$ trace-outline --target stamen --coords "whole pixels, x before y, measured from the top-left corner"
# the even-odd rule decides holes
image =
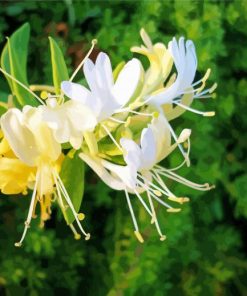
[[[158,233],[160,236],[160,240],[163,241],[166,239],[166,236],[161,233],[163,232],[161,232],[157,217],[156,216],[155,210],[154,207],[151,196],[150,195],[149,191],[147,191],[147,193],[150,205],[153,215],[153,217],[151,221],[151,224],[155,223],[156,228]]]
[[[23,233],[21,238],[20,241],[15,243],[16,248],[17,247],[21,247],[22,245],[22,243],[26,235],[28,228],[30,228],[30,223],[31,221],[34,208],[36,195],[37,191],[37,188],[39,180],[39,170],[36,175],[36,179],[34,189],[33,191],[30,205],[27,218],[24,224],[25,225]]]
[[[77,240],[78,240],[82,237],[81,236],[76,230],[73,224],[72,223],[70,224],[69,225],[71,229],[74,234],[74,238]]]
[[[58,181],[58,185],[60,188],[70,208],[71,209],[77,223],[79,228],[80,228],[81,232],[85,235],[85,240],[91,239],[90,238],[90,234],[85,232],[80,223],[76,212],[68,194],[66,189],[65,188],[61,179],[57,173],[58,172],[54,171],[54,175],[55,175]]]
[[[146,210],[150,216],[152,216],[152,212],[150,210],[147,206],[146,204],[139,193],[135,190],[134,191],[135,193],[138,198]]]
[[[128,192],[126,188],[125,189],[125,194],[129,208],[131,215],[135,230],[134,233],[139,241],[142,243],[144,242],[144,240],[141,234],[140,234],[137,222],[135,216],[130,200]]]
[[[85,215],[82,213],[78,213],[78,215],[77,215],[79,220],[81,221],[85,219]]]
[[[191,200],[187,197],[178,197],[172,196],[167,198],[169,199],[169,200],[180,203],[181,204],[186,203],[184,202],[188,202]]]
[[[138,172],[138,177],[142,178],[145,182],[146,183],[147,183],[151,186],[155,188],[156,190],[153,189],[149,187],[149,191],[150,190],[156,195],[160,196],[160,194],[159,194],[155,194],[159,192],[160,193],[160,192],[165,195],[168,196],[170,195],[168,194],[170,193],[166,192],[151,182],[140,174]],[[144,183],[141,183],[142,187]],[[138,179],[138,183],[140,182]]]
[[[171,208],[166,210],[168,211],[166,212],[175,213],[179,212],[182,210],[179,208]]]
[[[122,124],[126,124],[126,121],[124,121],[114,118],[115,117],[110,117],[109,119],[115,122]]]
[[[123,151],[121,146],[120,146],[112,135],[110,131],[108,129],[104,124],[101,124],[101,125],[106,132],[113,142],[117,147],[120,151]]]
[[[189,156],[184,150],[181,144],[179,143],[178,142],[178,139],[173,129],[169,123],[168,121],[168,124],[171,134],[174,139],[176,143],[178,143],[178,145],[179,148],[183,156],[188,167],[190,166],[190,161]]]
[[[97,39],[93,39],[92,42],[91,48],[90,49],[84,58],[78,66],[74,72],[69,80],[71,82],[74,78],[80,69],[83,65],[86,60],[90,55],[92,52],[94,48],[97,43]]]
[[[157,200],[155,201],[157,201],[164,206],[169,209],[173,209],[172,208],[169,204],[166,203],[155,195],[150,191],[149,190],[150,195],[155,199]]]
[[[215,188],[215,186],[209,186],[209,184],[208,183],[202,184],[198,184],[190,181],[170,171],[166,171],[165,169],[159,171],[160,174],[167,177],[171,179],[187,186],[195,189],[201,191],[207,191],[211,189]]]
[[[44,105],[44,103],[42,99],[41,99],[32,91],[25,85],[21,82],[12,76],[12,75],[8,73],[0,67],[0,71],[5,75],[10,78],[26,90],[32,95],[43,105]]]
[[[177,105],[185,109],[186,110],[190,111],[197,114],[205,116],[210,117],[215,115],[215,112],[213,111],[207,112],[203,112],[190,107],[177,102],[173,102]]]
[[[140,232],[138,231],[134,231],[134,233],[139,241],[140,243],[144,243],[144,240]]]
[[[152,173],[153,178],[157,181],[160,186],[172,196],[174,196],[174,195],[169,189],[160,177],[157,171],[153,169],[154,174]]]
[[[208,69],[207,70],[203,78],[196,83],[193,84],[193,86],[197,85],[198,83],[202,82],[202,84],[200,88],[198,89],[197,93],[199,93],[205,88],[206,82],[209,77],[211,73],[211,69],[210,68]]]

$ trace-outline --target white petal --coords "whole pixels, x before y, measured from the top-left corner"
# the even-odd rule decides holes
[[[115,190],[124,190],[125,186],[125,184],[118,178],[112,176],[103,166],[100,158],[92,157],[86,154],[82,153],[80,153],[79,156],[83,161],[87,163],[87,165],[91,167],[91,168],[102,180],[104,182],[111,188]]]
[[[139,60],[134,58],[126,64],[119,74],[115,84],[113,88],[113,93],[116,100],[121,106],[123,106],[130,100],[134,93],[137,88],[140,79],[142,68],[141,64]]]
[[[79,84],[67,81],[63,81],[61,84],[61,88],[64,94],[72,100],[79,101],[85,104],[87,104],[89,99],[91,99],[91,95],[90,91],[83,86]]]
[[[97,83],[96,72],[94,63],[89,59],[87,59],[84,64],[84,65],[83,69],[86,80],[91,90],[94,94],[98,94],[99,92],[98,86]]]
[[[120,140],[120,144],[124,150],[124,159],[127,165],[134,169],[134,170],[138,170],[138,169],[141,165],[142,159],[142,155],[140,147],[132,140],[124,138],[121,138]]]
[[[22,161],[28,165],[34,166],[39,155],[38,149],[36,143],[34,136],[30,130],[23,124],[23,115],[21,111],[17,109],[11,109],[5,113],[1,118],[1,127],[6,138],[10,146],[14,152],[17,157]]]
[[[153,132],[151,128],[150,127],[148,128],[143,129],[141,136],[141,141],[142,161],[140,170],[141,169],[148,169],[152,168],[155,164],[156,158],[157,149],[155,140]]]
[[[96,65],[95,63],[96,71],[97,83],[100,88],[106,88],[110,89],[113,85],[113,79],[112,68],[110,60],[107,54],[102,52],[100,52],[96,60]]]
[[[136,170],[132,167],[126,166],[122,166],[114,164],[104,160],[101,160],[102,163],[104,167],[117,176],[123,183],[125,188],[127,187],[131,189],[135,189],[137,186],[137,170]]]

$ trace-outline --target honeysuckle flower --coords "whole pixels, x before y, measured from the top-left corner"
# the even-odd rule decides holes
[[[143,239],[140,233],[131,203],[129,194],[135,194],[146,210],[151,217],[151,223],[155,223],[156,227],[161,239],[164,240],[165,238],[160,229],[154,208],[153,199],[162,205],[166,207],[168,212],[177,212],[181,209],[174,208],[161,198],[163,194],[167,199],[181,204],[189,200],[187,197],[177,197],[169,190],[162,178],[164,176],[190,187],[200,190],[209,190],[211,187],[207,184],[197,184],[179,176],[171,170],[165,169],[158,165],[161,160],[165,158],[176,148],[178,144],[188,140],[190,133],[189,129],[184,129],[178,138],[177,143],[171,144],[171,136],[167,121],[164,117],[160,116],[153,120],[151,124],[141,132],[140,145],[131,139],[123,138],[120,141],[124,154],[125,166],[119,165],[103,159],[99,157],[90,155],[85,153],[80,153],[80,157],[90,166],[107,185],[116,190],[124,190],[135,229],[135,234],[139,241],[143,243]],[[149,205],[148,206],[141,194],[146,192]]]
[[[217,85],[215,84],[209,89],[203,90],[210,74],[210,70],[209,68],[204,77],[198,81],[193,83],[197,67],[197,59],[194,45],[192,41],[190,40],[185,41],[184,37],[181,37],[178,42],[175,38],[168,43],[168,51],[164,44],[158,43],[153,45],[147,33],[142,28],[141,32],[141,36],[146,46],[134,47],[131,50],[147,56],[150,62],[150,67],[147,71],[145,77],[145,82],[143,88],[141,100],[143,101],[143,104],[154,105],[160,113],[164,115],[167,119],[169,121],[179,116],[187,110],[205,116],[213,116],[215,112],[204,112],[191,108],[190,106],[194,99],[205,98],[214,96],[213,92]],[[191,164],[181,144],[179,144],[178,146],[185,159],[188,166]],[[171,68],[173,61],[177,71],[177,75],[171,75]],[[170,131],[175,141],[177,141],[177,137],[173,129],[170,124]],[[166,80],[170,74],[170,80]],[[195,87],[199,85],[196,89]]]
[[[141,63],[135,58],[127,63],[120,72],[115,82],[114,82],[111,63],[107,54],[101,52],[97,58],[95,64],[89,59],[86,60],[84,66],[84,72],[86,80],[89,86],[90,90],[82,85],[68,81],[62,81],[61,88],[65,95],[71,99],[71,100],[78,101],[89,107],[94,113],[97,118],[97,121],[100,122],[109,118],[115,113],[119,111],[122,107],[126,105],[136,91],[142,71]]]
[[[142,93],[142,100],[146,103],[158,106],[163,106],[168,120],[174,119],[180,115],[186,110],[205,116],[213,116],[215,112],[202,112],[189,107],[193,100],[194,99],[212,97],[217,84],[214,84],[211,88],[204,90],[206,81],[210,74],[211,69],[208,69],[204,77],[198,81],[193,83],[197,67],[197,58],[194,43],[190,40],[185,41],[185,37],[182,37],[177,41],[175,37],[168,43],[168,51],[163,43],[158,43],[153,45],[150,38],[143,28],[140,33],[144,43],[147,46],[135,47],[131,47],[131,51],[139,53],[148,57],[150,64],[150,68],[146,71],[145,80]],[[174,61],[177,72],[177,75],[171,74],[171,68]],[[172,76],[167,82],[168,75]],[[173,104],[175,104],[176,108],[173,108]],[[194,87],[200,85],[198,88]]]
[[[159,43],[153,44],[149,36],[143,28],[142,28],[140,32],[141,37],[145,46],[141,45],[140,47],[136,46],[132,47],[130,51],[144,55],[149,59],[150,65],[149,69],[145,73],[145,75],[142,92],[141,91],[141,96],[145,97],[145,96],[162,87],[164,82],[167,78],[171,71],[173,63],[172,57],[169,51],[163,43]]]
[[[80,102],[74,100],[70,100],[59,105],[56,98],[48,98],[46,101],[46,105],[39,106],[39,109],[42,110],[42,120],[45,121],[50,128],[54,133],[54,137],[57,142],[62,144],[63,143],[69,142],[75,150],[81,147],[83,139],[83,134],[93,131],[97,123],[96,118],[91,110],[86,106]]]
[[[21,246],[31,222],[32,217],[34,214],[36,203],[40,202],[42,214],[41,214],[45,220],[49,217],[52,198],[55,195],[63,212],[66,210],[65,201],[73,213],[79,228],[88,240],[89,236],[90,235],[85,232],[80,223],[79,219],[68,194],[59,175],[59,163],[62,155],[61,146],[54,138],[53,132],[47,124],[47,123],[42,120],[42,109],[26,106],[25,106],[22,111],[14,108],[7,111],[1,118],[1,128],[3,133],[15,155],[20,161],[31,168],[35,169],[35,180],[29,209],[22,237],[19,242],[14,245]],[[78,235],[72,224],[70,225],[72,230],[77,237]]]
[[[111,63],[107,54],[101,52],[97,58],[95,64],[89,59],[86,59],[83,69],[87,83],[90,89],[87,88],[82,85],[68,81],[62,81],[61,88],[64,94],[72,100],[80,102],[89,108],[90,108],[105,131],[110,137],[119,149],[120,147],[113,137],[110,131],[104,123],[102,122],[109,119],[119,123],[118,119],[113,117],[114,114],[122,112],[123,107],[130,101],[138,88],[143,69],[141,63],[135,58],[131,60],[122,68],[117,77],[116,81],[114,81]]]

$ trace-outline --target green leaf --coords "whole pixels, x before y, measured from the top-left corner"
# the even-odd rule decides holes
[[[65,80],[69,80],[69,76],[68,72],[67,67],[64,60],[63,54],[56,41],[51,37],[49,37],[50,45],[51,56],[52,68],[53,78],[53,82],[55,89],[56,94],[60,95],[60,88],[61,82]]]
[[[30,26],[27,22],[16,31],[7,40],[7,42],[2,52],[1,59],[1,67],[8,73],[23,84],[28,87],[27,72],[26,70],[27,66],[27,55],[28,47],[30,32]],[[21,106],[28,105],[37,106],[38,104],[36,100],[29,92],[16,82],[11,79],[5,75],[15,99],[13,100],[17,102],[18,107],[23,107]]]
[[[8,109],[8,107],[6,103],[0,102],[0,116],[2,116]]]
[[[67,191],[76,212],[78,213],[82,202],[84,190],[84,171],[85,169],[84,164],[80,158],[78,157],[78,153],[75,153],[74,157],[72,158],[67,155],[65,158],[63,162],[61,171],[60,176]],[[70,224],[75,220],[75,218],[71,211],[69,206],[64,214],[67,223]]]

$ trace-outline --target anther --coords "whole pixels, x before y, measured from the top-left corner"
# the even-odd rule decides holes
[[[45,100],[46,99],[48,98],[48,92],[46,91],[42,91],[40,94],[41,99]]]
[[[134,231],[134,233],[136,237],[140,243],[144,243],[144,240],[140,232],[138,231]]]
[[[158,118],[159,116],[159,112],[155,111],[154,113],[153,111],[153,116],[154,118]]]
[[[172,196],[168,197],[169,200],[180,203],[181,204],[182,204],[189,201],[190,199],[187,197],[179,197]]]
[[[96,45],[98,41],[96,40],[98,39],[93,39],[92,41],[92,45]]]
[[[77,216],[80,221],[84,220],[85,216],[83,213],[78,213],[78,215]]]
[[[13,245],[16,247],[21,247],[22,245],[22,243],[18,242]]]
[[[77,232],[74,236],[75,240],[80,240],[81,239],[81,235],[78,233]]]
[[[162,195],[162,194],[159,190],[155,190],[153,191],[156,196],[161,197]]]
[[[89,233],[88,233],[85,238],[85,240],[89,240],[91,236]]]
[[[174,213],[179,212],[182,210],[179,208],[170,208],[166,210],[168,211],[166,212]]]
[[[160,238],[160,241],[162,241],[166,240],[167,237],[164,235],[163,234]]]
[[[215,112],[213,111],[209,112],[207,112],[203,113],[203,116],[206,117],[210,117],[215,116]]]

